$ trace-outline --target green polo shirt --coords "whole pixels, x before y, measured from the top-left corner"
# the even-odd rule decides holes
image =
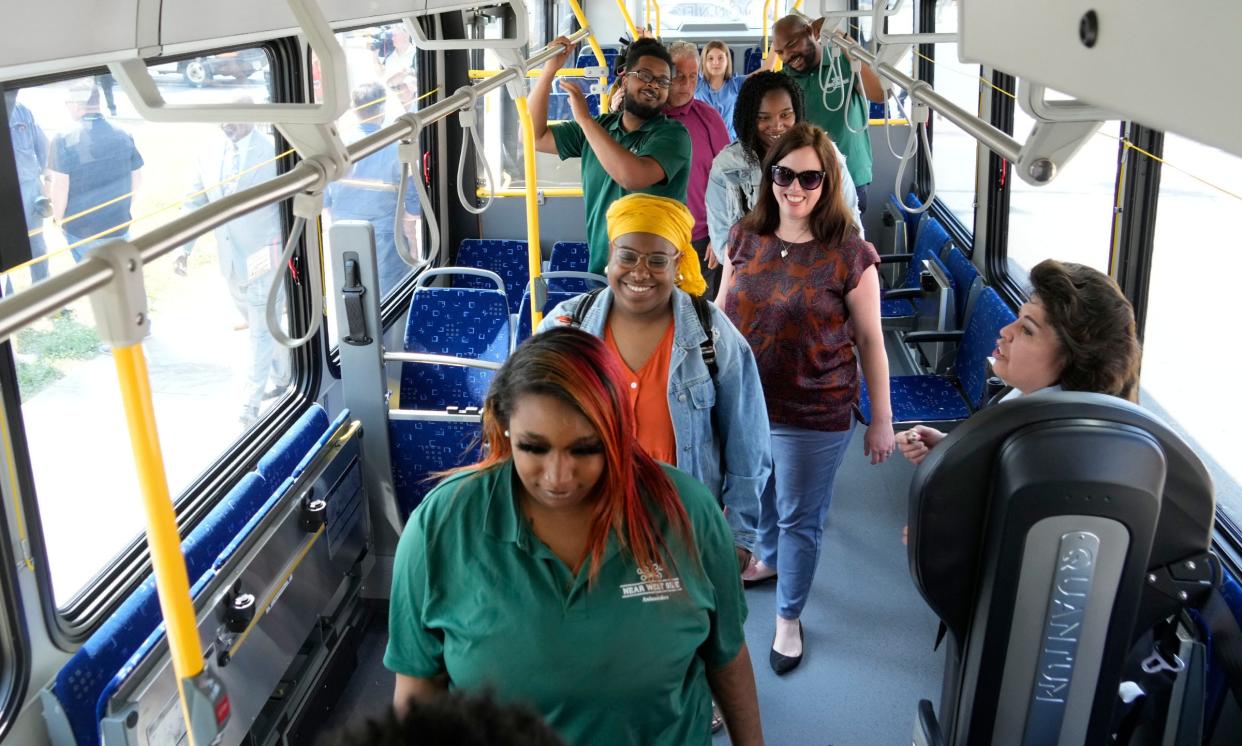
[[[622,111],[598,116],[596,120],[611,137],[637,156],[649,156],[659,163],[665,174],[664,180],[637,192],[671,198],[686,203],[691,157],[691,141],[687,131],[681,123],[660,114],[648,120],[638,129],[630,133],[622,127]],[[580,125],[571,121],[550,126],[561,160],[580,156],[588,242],[590,255],[589,272],[601,274],[607,262],[608,246],[606,211],[615,200],[630,193],[615,182],[600,163],[587,141]]]
[[[846,158],[847,168],[856,186],[865,186],[873,180],[872,172],[873,156],[868,129],[869,103],[857,87],[852,91],[849,103],[849,124],[853,131],[845,126],[845,108],[842,104],[843,92],[850,82],[850,63],[842,54],[839,70],[831,70],[831,52],[825,48],[822,54],[820,69],[814,69],[806,73],[801,73],[786,66],[781,70],[796,81],[804,94],[807,121],[825,130]],[[827,95],[821,87],[821,74],[826,85]]]
[[[610,539],[594,584],[588,583],[589,559],[576,575],[535,535],[517,507],[511,461],[485,471],[450,477],[435,488],[412,514],[401,537],[394,562],[386,667],[396,673],[425,678],[447,673],[453,689],[477,690],[489,686],[500,700],[524,703],[536,709],[571,746],[710,744],[711,699],[705,672],[734,660],[744,642],[743,624],[746,614],[731,532],[714,498],[703,485],[673,467],[664,467],[684,501],[697,550],[693,557],[665,525],[660,531],[673,552],[673,563],[641,578],[631,556]]]

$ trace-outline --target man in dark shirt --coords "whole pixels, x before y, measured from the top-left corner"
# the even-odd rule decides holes
[[[394,234],[396,220],[397,192],[401,171],[396,144],[392,144],[354,164],[345,179],[330,184],[325,193],[325,206],[332,220],[360,220],[372,223],[376,245],[377,267],[381,290],[385,292],[395,286],[411,269],[396,252]],[[373,82],[359,85],[352,91],[352,100],[359,123],[357,133],[350,140],[356,140],[375,132],[382,127],[387,96],[383,86]],[[413,247],[419,239],[419,205],[414,178],[420,178],[415,168],[415,172],[408,181],[404,202],[405,207],[401,224],[408,245]]]
[[[27,222],[28,231],[40,230],[49,205],[44,193],[43,177],[48,158],[48,140],[29,109],[17,101],[17,90],[5,93],[9,128],[18,177],[23,214]],[[46,255],[46,245],[42,230],[29,237],[31,259],[37,259]],[[46,261],[38,261],[30,266],[32,284],[47,278],[48,272]],[[11,281],[6,281],[6,292],[11,292]]]
[[[70,131],[55,138],[51,146],[50,170],[53,217],[61,226],[75,261],[80,262],[90,248],[100,241],[127,237],[130,222],[132,196],[138,187],[143,160],[129,134],[113,126],[100,114],[100,91],[92,81],[83,81],[71,85],[66,101],[67,110],[76,123]]]

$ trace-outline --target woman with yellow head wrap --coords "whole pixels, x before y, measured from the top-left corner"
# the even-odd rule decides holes
[[[612,254],[618,237],[634,233],[645,233],[663,238],[679,255],[675,285],[691,295],[700,296],[706,291],[706,284],[701,274],[699,256],[691,244],[691,233],[694,226],[694,218],[685,205],[670,198],[637,193],[624,196],[613,203],[606,213],[608,233],[610,244],[610,267],[613,263]]]
[[[634,193],[615,201],[607,211],[609,258],[605,270],[609,286],[559,304],[547,314],[538,330],[569,324],[604,339],[628,381],[637,422],[637,440],[652,457],[679,467],[705,484],[725,507],[742,568],[746,565],[757,527],[760,496],[770,474],[771,456],[766,406],[752,349],[722,311],[701,297],[706,288],[697,254],[690,243],[694,219],[686,207],[673,199]],[[714,353],[714,369],[703,357]]]

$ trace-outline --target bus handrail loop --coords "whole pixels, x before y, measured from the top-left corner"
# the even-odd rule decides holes
[[[397,201],[394,218],[394,246],[399,256],[409,265],[417,270],[432,263],[439,252],[440,242],[440,232],[435,210],[431,208],[430,198],[425,183],[421,166],[421,151],[419,142],[423,126],[421,120],[412,113],[399,118],[411,125],[412,131],[408,138],[400,141],[397,148],[401,169],[397,192]],[[428,240],[426,247],[420,244],[416,256],[409,245],[404,232],[404,211],[406,191],[412,177],[420,204],[420,213],[425,217]]]
[[[487,176],[489,187],[497,184],[494,172],[483,148],[477,125],[477,112],[478,94],[473,85],[462,86],[467,92],[469,101],[459,112],[459,122],[463,130],[461,137],[461,147],[458,160],[457,179],[457,190],[460,203],[467,212],[478,215],[484,213],[492,206],[494,199],[490,192],[481,206],[476,206],[477,198],[468,197],[463,183],[464,169],[469,143],[473,142],[477,161],[481,161]]]
[[[288,265],[309,221],[317,221],[323,209],[324,198],[322,190],[295,195],[293,201],[294,224],[281,255],[273,269],[265,304],[265,314],[268,331],[276,343],[286,348],[292,349],[300,346],[315,338],[322,324],[324,303],[319,251],[308,249],[305,281],[311,293],[312,309],[307,332],[296,340],[285,334],[280,324],[280,310],[278,306],[279,291],[284,281],[284,268]]]
[[[264,104],[234,103],[212,104],[170,104],[166,102],[143,59],[136,57],[108,64],[109,70],[120,84],[141,117],[147,121],[160,122],[230,123],[234,122],[316,124],[331,124],[341,117],[349,106],[349,88],[345,54],[317,0],[285,0],[293,14],[300,31],[319,60],[322,94],[319,102],[314,104]]]
[[[895,178],[895,194],[903,194],[903,181],[907,166],[918,151],[918,143],[921,138],[924,151],[927,155],[926,162],[930,192],[919,206],[906,205],[905,209],[911,213],[923,213],[929,209],[935,198],[935,182],[932,152],[927,133],[927,123],[929,116],[929,106],[921,101],[915,101],[910,116],[910,130],[905,148],[900,159]],[[919,80],[923,87],[927,84]]]
[[[488,6],[509,6],[514,13],[514,36],[496,39],[429,39],[414,18],[410,17],[403,19],[404,25],[415,41],[416,48],[429,51],[444,51],[486,49],[499,50],[504,49],[519,50],[527,46],[528,40],[528,22],[529,18],[524,2],[520,0],[496,0],[492,2],[480,3],[479,7]]]

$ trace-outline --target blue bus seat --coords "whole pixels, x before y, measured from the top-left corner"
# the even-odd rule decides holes
[[[748,75],[758,70],[762,63],[762,49],[758,46],[747,48],[744,52],[744,58],[743,74]]]
[[[616,78],[616,61],[619,54],[619,49],[612,47],[602,47],[601,50],[605,58],[606,65],[608,69],[608,82],[611,84]],[[584,68],[597,66],[598,62],[592,50],[584,50],[579,53],[575,63],[575,67]]]
[[[559,241],[553,244],[548,269],[553,272],[562,271],[587,272],[589,268],[589,245],[585,242]]]
[[[52,694],[60,702],[77,744],[96,744],[100,742],[99,722],[104,715],[107,701],[124,678],[118,676],[121,671],[132,671],[135,654],[144,654],[163,636],[163,623],[153,574],[137,588],[82,646],[58,673],[51,686]],[[190,583],[201,591],[211,574],[211,564],[216,555],[250,518],[251,513],[261,505],[270,492],[267,482],[255,472],[246,475],[182,542]]]
[[[959,248],[955,246],[950,246],[944,258],[944,263],[955,286],[956,317],[959,325],[964,323],[972,300],[977,298],[982,289],[986,284],[978,270]]]
[[[389,423],[390,449],[393,473],[393,486],[400,514],[404,520],[414,510],[437,481],[434,474],[478,461],[481,455],[481,424],[477,422],[409,419],[391,419]]]
[[[497,290],[462,288],[417,287],[411,301],[404,342],[404,351],[448,355],[503,363],[508,354],[511,342],[510,317],[505,295]],[[403,363],[400,382],[400,403],[403,408],[424,409],[442,409],[448,406],[481,406],[495,371],[471,368]]]
[[[181,544],[193,598],[197,598],[273,506],[283,497],[350,415],[346,409],[330,425],[322,406],[312,405],[260,461],[258,466],[274,476],[288,469],[279,489],[272,491],[273,482],[258,471],[248,473],[195,527]],[[81,647],[58,674],[50,690],[62,707],[77,744],[96,744],[101,740],[99,723],[107,714],[107,703],[138,666],[164,638],[165,632],[153,575],[145,580]]]
[[[541,311],[545,316],[560,303],[589,291],[592,283],[607,287],[607,280],[604,276],[581,272],[551,272],[544,276],[547,283],[547,298]],[[522,297],[522,302],[517,321],[514,348],[532,334],[530,311],[531,302],[531,293],[529,285]]]
[[[291,475],[298,464],[312,448],[317,439],[324,436],[329,425],[326,413],[322,407],[316,404],[308,409],[280,438],[269,451],[260,458],[256,470],[270,485],[278,485]]]
[[[943,247],[952,239],[938,219],[929,218],[917,241],[912,254],[890,254],[881,256],[881,264],[905,263],[906,267],[904,279],[898,288],[882,291],[881,314],[882,319],[895,319],[912,317],[917,311],[916,300],[921,297],[920,280],[925,260],[936,264],[952,282],[953,277],[940,258]]]
[[[548,114],[548,121],[573,121],[573,116],[571,107],[569,103],[568,94],[554,91],[549,95]],[[600,98],[598,94],[588,92],[586,99],[589,111],[592,117],[598,116],[600,112]]]
[[[894,423],[941,422],[964,419],[983,405],[986,392],[987,359],[993,349],[1001,328],[1013,322],[1016,316],[994,289],[987,287],[980,293],[972,309],[964,330],[956,332],[914,332],[906,335],[906,342],[911,344],[942,339],[960,341],[951,375],[925,375],[895,376],[890,378],[890,397]],[[860,389],[859,405],[864,421],[870,422],[870,402],[865,380]]]
[[[529,280],[529,270],[526,239],[463,239],[458,248],[456,266],[488,270],[500,276],[504,282],[504,290],[510,305],[508,313],[514,313],[522,291]],[[455,276],[452,281],[454,287],[489,288],[493,286],[489,280],[470,276]]]

